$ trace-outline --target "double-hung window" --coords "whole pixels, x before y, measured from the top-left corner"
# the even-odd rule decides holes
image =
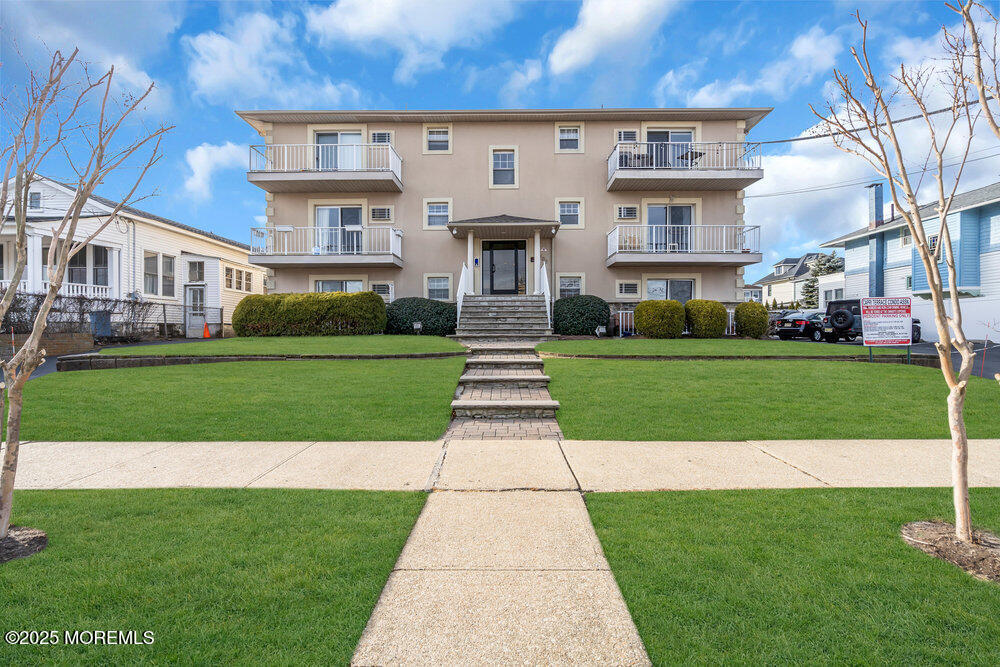
[[[92,246],[92,253],[93,262],[92,273],[92,282],[94,285],[109,286],[109,248],[101,246]]]
[[[583,292],[583,277],[579,275],[571,276],[559,276],[559,281],[558,290],[559,298],[563,298],[573,296],[580,296]]]
[[[652,300],[660,300],[669,299],[678,301],[682,304],[693,298],[694,292],[694,279],[648,279],[646,282],[646,298]]]
[[[429,276],[427,279],[427,298],[446,301],[450,299],[450,278],[446,276]]]
[[[557,152],[582,152],[582,146],[581,127],[578,125],[559,125],[557,128]]]
[[[188,282],[196,283],[205,281],[205,261],[191,261],[188,265]]]
[[[491,158],[491,186],[496,187],[517,187],[517,175],[516,152],[514,148],[493,148]]]
[[[428,227],[445,227],[450,220],[450,203],[446,201],[428,201],[426,204],[426,223]]]
[[[900,229],[900,245],[904,247],[911,245],[912,237],[908,229],[904,227]]]
[[[159,282],[159,276],[158,267],[159,259],[158,254],[146,251],[144,252],[143,269],[144,280],[143,282],[145,294],[158,294]]]
[[[87,280],[87,271],[86,248],[84,248],[69,258],[66,276],[67,283],[86,284]]]
[[[562,227],[576,227],[580,226],[581,220],[581,205],[579,201],[559,201],[559,220]]]
[[[28,203],[29,209],[36,210],[41,209],[41,192],[29,192]]]
[[[175,295],[175,258],[171,256],[161,255],[161,269],[162,275],[161,279],[162,295],[172,297]]]
[[[429,152],[451,152],[450,135],[450,127],[428,127],[426,131],[426,150]]]

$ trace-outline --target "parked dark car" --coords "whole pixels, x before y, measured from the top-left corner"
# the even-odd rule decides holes
[[[808,338],[817,342],[822,341],[824,337],[822,320],[824,312],[817,310],[790,311],[775,322],[775,330],[778,337],[783,340],[795,338]]]
[[[841,339],[852,341],[862,334],[862,324],[860,299],[843,299],[828,302],[825,315],[822,319],[823,339],[830,343],[835,343]],[[912,318],[912,343],[918,343],[921,339],[920,319]]]
[[[767,335],[772,336],[777,335],[777,321],[788,314],[796,311],[789,309],[781,309],[783,310],[769,311],[768,316],[768,330]]]

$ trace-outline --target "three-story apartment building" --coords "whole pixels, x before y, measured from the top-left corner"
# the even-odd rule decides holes
[[[270,269],[269,286],[276,292],[373,290],[387,297],[418,296],[454,301],[459,290],[464,294],[550,294],[552,298],[591,293],[621,307],[648,298],[709,298],[732,304],[743,300],[743,267],[761,261],[758,227],[744,224],[743,189],[762,177],[759,145],[747,142],[747,133],[771,110],[764,108],[723,109],[467,110],[463,111],[238,111],[264,140],[251,148],[248,181],[265,191],[267,224],[251,231],[251,263]]]

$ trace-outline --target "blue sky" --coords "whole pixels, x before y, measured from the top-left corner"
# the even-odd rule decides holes
[[[422,108],[728,106],[773,106],[776,110],[752,131],[750,139],[765,140],[798,136],[815,122],[807,104],[821,104],[829,90],[830,68],[849,65],[848,47],[858,39],[854,2],[686,2],[639,0],[568,2],[458,2],[451,0],[341,0],[321,3],[224,2],[0,3],[3,89],[24,83],[24,60],[35,67],[46,58],[46,49],[80,47],[82,56],[98,65],[116,64],[125,90],[156,81],[157,91],[144,114],[144,122],[175,124],[164,145],[164,158],[147,177],[142,191],[156,194],[140,207],[243,241],[263,209],[263,192],[245,182],[246,146],[260,139],[233,111],[248,108]],[[811,250],[819,242],[865,223],[865,191],[861,185],[780,197],[759,195],[874,177],[865,164],[819,141],[767,148],[764,180],[749,189],[747,223],[762,225],[766,264],[748,269],[748,279],[765,275],[774,259]],[[878,63],[887,69],[901,61],[918,62],[936,50],[940,25],[957,23],[942,2],[864,2],[859,5],[870,22]],[[964,190],[998,180],[996,160],[979,160],[966,176]],[[114,198],[124,183],[111,181],[99,191]]]

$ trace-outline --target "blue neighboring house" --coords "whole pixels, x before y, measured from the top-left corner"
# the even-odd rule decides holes
[[[822,244],[823,248],[842,248],[845,261],[843,287],[845,299],[866,296],[913,296],[915,316],[928,319],[923,329],[928,334],[932,334],[930,300],[926,271],[914,247],[905,221],[898,215],[883,219],[883,183],[869,185],[869,221],[867,226]],[[957,267],[966,334],[972,338],[982,339],[991,333],[987,323],[1000,321],[1000,182],[956,195],[947,220]],[[936,244],[939,226],[935,204],[926,204],[919,212],[930,242]],[[943,259],[939,266],[947,288],[948,277]]]

